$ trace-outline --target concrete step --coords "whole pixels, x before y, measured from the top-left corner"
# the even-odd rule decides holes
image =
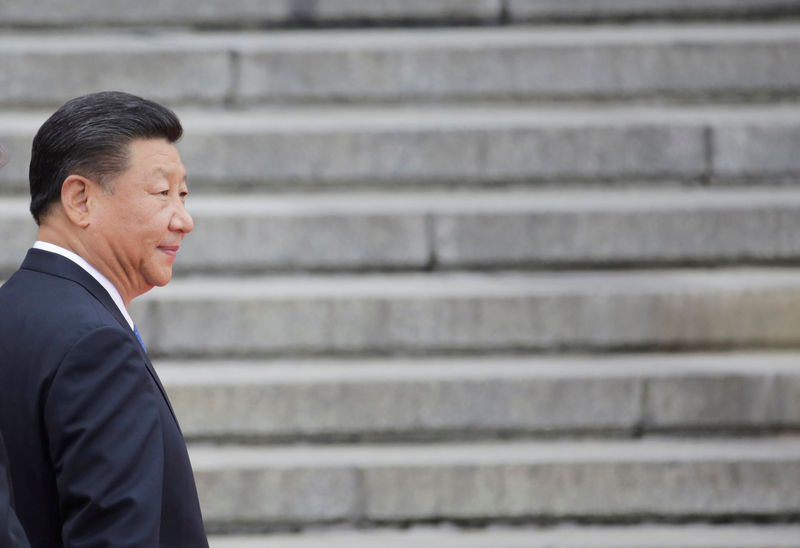
[[[644,525],[623,527],[611,526],[563,526],[547,528],[512,528],[494,527],[483,530],[460,530],[452,528],[413,528],[407,531],[378,530],[311,532],[300,534],[278,534],[259,536],[215,536],[210,539],[211,548],[316,548],[341,547],[370,548],[377,546],[388,548],[800,548],[800,527],[792,525],[680,525],[674,526]]]
[[[73,96],[100,89],[121,89],[171,103],[247,104],[280,102],[509,100],[532,99],[686,98],[759,96],[795,98],[800,90],[800,24],[779,22],[768,24],[598,26],[553,28],[520,26],[495,28],[203,33],[179,31],[138,33],[134,32],[7,32],[0,37],[0,105],[27,106],[56,105]]]
[[[514,21],[541,20],[554,21],[593,21],[613,19],[631,20],[660,18],[681,19],[689,19],[703,17],[729,18],[736,17],[790,17],[796,15],[800,9],[800,3],[796,0],[695,0],[688,2],[681,0],[571,0],[567,2],[560,0],[508,0],[509,17]]]
[[[789,261],[800,259],[800,242],[794,235],[800,233],[800,192],[792,188],[691,190],[674,188],[665,190],[578,190],[570,192],[505,191],[464,193],[440,192],[246,196],[193,197],[189,205],[197,223],[196,233],[187,241],[177,272],[293,270],[449,269],[469,267],[492,268],[626,264],[631,265]]]
[[[481,269],[666,265],[797,262],[800,256],[800,201],[800,191],[791,187],[772,188],[664,189],[574,189],[555,191],[398,192],[193,196],[188,204],[195,221],[195,231],[185,242],[175,269],[177,273],[253,272],[301,270],[343,271],[456,269],[477,267]],[[15,270],[34,238],[35,228],[28,211],[29,200],[20,198],[0,199],[0,238],[6,243],[0,251],[0,273],[7,274]]]
[[[796,347],[800,342],[800,270],[792,268],[770,269],[744,268],[740,269],[565,273],[427,274],[308,276],[236,278],[217,277],[177,280],[134,301],[131,310],[153,356],[192,357],[387,353],[474,352],[584,349],[589,350],[682,348],[697,349],[741,347]]]
[[[411,523],[431,520],[477,522],[500,520],[565,520],[569,519],[624,520],[652,518],[671,519],[719,519],[745,516],[776,519],[797,517],[800,513],[800,438],[760,438],[732,440],[683,440],[524,442],[416,445],[241,447],[193,446],[190,451],[206,523],[212,528],[298,526],[320,523]]]
[[[31,4],[22,0],[5,0],[0,8],[0,23],[6,27],[56,27],[189,25],[216,28],[222,27],[255,28],[266,26],[309,26],[355,24],[372,25],[438,23],[499,23],[503,11],[502,0],[406,0],[399,2],[392,0],[326,0],[322,2],[297,2],[282,0],[229,0],[222,2],[211,0],[172,0],[168,2],[145,0],[135,3],[118,0],[92,0],[78,3],[62,0]]]
[[[194,189],[237,190],[271,187],[359,186],[364,187],[452,185],[469,186],[517,183],[613,182],[640,183],[689,182],[742,183],[796,182],[800,173],[800,107],[790,105],[669,107],[665,106],[593,106],[554,108],[517,105],[414,107],[324,107],[247,109],[243,111],[181,110],[186,133],[180,146]],[[0,174],[0,188],[6,192],[24,191],[31,139],[47,114],[0,112],[0,141],[6,144],[12,157]]]
[[[800,355],[793,353],[728,353],[705,355],[607,355],[600,357],[508,357],[371,360],[322,360],[162,362],[156,364],[185,434],[189,439],[246,440],[350,440],[469,439],[505,436],[598,435],[615,434],[768,431],[800,428]]]
[[[265,26],[291,26],[427,24],[491,23],[533,21],[597,21],[623,19],[675,18],[688,19],[702,17],[772,17],[797,15],[800,9],[796,0],[695,0],[689,3],[684,0],[572,0],[568,2],[553,0],[407,0],[400,2],[389,0],[326,0],[322,2],[288,2],[284,0],[262,0],[258,2],[243,0],[229,0],[223,3],[212,0],[172,0],[168,2],[145,0],[135,3],[118,0],[94,0],[77,3],[63,0],[32,4],[23,0],[5,0],[0,8],[0,24],[4,27],[53,27],[190,25],[215,28],[224,27],[249,28]]]

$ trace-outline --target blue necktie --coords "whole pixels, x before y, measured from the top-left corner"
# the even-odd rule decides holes
[[[134,323],[134,327],[133,330],[135,335],[142,347],[145,352],[146,352],[146,348],[142,338],[141,338],[140,334]]]

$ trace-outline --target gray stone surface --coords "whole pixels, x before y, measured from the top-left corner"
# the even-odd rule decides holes
[[[21,0],[6,0],[0,7],[0,20],[4,26],[42,26],[133,25],[232,25],[250,27],[265,24],[280,24],[310,22],[319,24],[347,21],[367,21],[378,23],[399,20],[433,21],[446,20],[471,20],[490,21],[500,19],[501,0],[407,0],[400,2],[389,0],[326,0],[322,2],[298,2],[283,0],[229,0],[223,3],[212,0],[171,0],[167,1],[145,0],[134,3],[118,0],[93,0],[77,3],[66,0],[51,0],[32,3]]]
[[[347,208],[347,196],[291,197],[273,196],[245,198],[213,197],[189,201],[189,208],[195,219],[195,232],[186,240],[175,272],[199,270],[328,269],[405,268],[421,269],[427,265],[431,253],[424,210],[403,212],[353,207]],[[377,203],[391,201],[391,196],[375,196]]]
[[[790,120],[781,123],[755,122],[738,124],[722,125],[715,130],[713,169],[717,179],[723,182],[743,178],[756,179],[760,177],[795,180],[800,169],[800,158],[797,152],[800,141],[800,127]]]
[[[208,0],[199,1],[173,0],[168,1],[144,0],[134,4],[120,0],[102,1],[98,0],[76,3],[65,0],[50,0],[32,4],[23,0],[6,0],[0,7],[0,21],[6,26],[53,26],[132,25],[190,25],[194,24],[229,25],[248,27],[264,24],[278,25],[308,22],[318,24],[357,21],[384,23],[398,20],[425,21],[496,21],[500,19],[502,7],[501,0],[407,0],[403,2],[388,0],[326,0],[322,2],[289,2],[285,0],[237,0],[221,3]],[[509,17],[521,21],[559,18],[592,19],[678,15],[685,17],[708,14],[718,16],[796,13],[798,9],[796,0],[575,0],[568,2],[556,0],[508,0]]]
[[[499,200],[493,195],[474,195],[460,201],[451,197],[451,206],[433,210],[434,247],[437,264],[448,267],[502,264],[506,265],[535,264],[627,264],[701,262],[767,261],[796,255],[800,248],[794,236],[800,229],[800,224],[795,228],[800,195],[789,189],[769,189],[762,192],[749,189],[724,192],[693,191],[686,189],[656,190],[619,190],[589,191],[585,190],[523,194],[506,191]]]
[[[400,352],[646,348],[688,348],[790,346],[800,343],[800,273],[795,269],[738,269],[734,270],[537,274],[472,274],[390,275],[233,279],[220,278],[177,280],[134,301],[132,308],[147,337],[149,350],[159,356],[200,356],[374,352]]]
[[[729,526],[688,525],[670,526],[647,525],[626,527],[614,526],[566,526],[547,528],[509,528],[495,527],[484,530],[467,531],[444,527],[438,528],[413,528],[407,531],[373,530],[354,532],[327,531],[288,535],[242,536],[217,536],[210,539],[211,548],[261,548],[265,546],[280,548],[366,547],[403,548],[421,547],[428,548],[796,548],[800,547],[800,528],[793,526],[757,526],[749,525]]]
[[[201,184],[229,187],[266,183],[370,184],[477,183],[552,181],[584,181],[703,180],[710,175],[716,179],[757,180],[761,176],[798,174],[792,157],[783,157],[784,166],[759,161],[759,154],[777,154],[792,147],[800,121],[800,111],[790,105],[759,107],[601,107],[561,109],[495,106],[491,107],[284,109],[208,115],[187,111],[184,117],[187,133],[182,146],[185,161]],[[754,152],[737,155],[742,148],[726,144],[731,132],[744,132],[753,144]],[[776,136],[763,142],[748,127],[765,127],[764,134]],[[769,143],[784,134],[790,139],[771,153]]]
[[[122,89],[174,104],[211,103],[221,107],[235,101],[249,104],[282,101],[380,100],[389,101],[420,99],[428,101],[472,99],[639,97],[721,94],[796,94],[800,89],[800,33],[797,25],[774,24],[770,25],[616,27],[545,29],[523,27],[344,31],[202,33],[152,31],[145,34],[126,32],[65,33],[61,35],[43,32],[10,33],[0,38],[0,104],[21,105],[57,105],[74,96],[100,89]]]
[[[8,162],[0,171],[0,192],[5,194],[14,193],[28,195],[28,171],[32,141],[39,126],[47,119],[48,113],[23,114],[5,111],[0,114],[0,141],[7,150],[9,156]]]
[[[792,427],[800,418],[798,399],[800,392],[800,379],[795,375],[797,360],[793,354],[766,353],[759,355],[708,355],[689,359],[649,360],[649,366],[659,371],[646,377],[646,396],[643,400],[643,429],[686,429],[697,428],[709,430],[721,428],[771,428]]]
[[[732,376],[722,379],[697,378],[689,373],[679,378],[661,379],[652,380],[648,388],[647,413],[661,424],[674,427],[687,424],[715,427],[720,425],[751,426],[763,426],[765,422],[771,422],[767,417],[768,405],[773,379],[767,378]]]
[[[558,179],[635,178],[699,178],[706,172],[703,126],[694,118],[672,120],[661,112],[629,113],[614,111],[561,111],[498,107],[490,108],[464,108],[332,109],[272,110],[212,115],[187,112],[184,118],[187,133],[181,147],[184,161],[201,184],[229,187],[236,185],[272,183],[365,184],[450,182],[460,184]]]
[[[302,16],[315,20],[325,21],[330,20],[372,20],[376,21],[401,19],[440,20],[456,21],[463,20],[498,20],[502,9],[502,0],[414,0],[402,2],[396,2],[392,0],[335,0],[326,2],[308,3],[295,8]]]
[[[733,371],[721,363],[706,362],[712,367],[719,367],[715,376],[699,368],[693,370],[680,367],[669,375],[648,378],[644,406],[644,420],[645,428],[651,427],[677,429],[693,427],[711,429],[722,427],[747,428],[792,427],[800,417],[797,398],[800,393],[800,378],[794,375],[795,361],[791,356],[767,355],[753,358],[747,369],[740,368],[745,364],[737,357],[732,357],[732,363],[740,362]]]
[[[202,508],[205,520],[228,521],[242,523],[263,522],[265,518],[278,523],[301,521],[308,523],[341,519],[356,514],[359,494],[358,477],[355,469],[293,466],[290,462],[285,465],[241,469],[223,464],[219,467],[196,474],[198,488],[202,494]]]
[[[800,374],[796,370],[798,354],[766,354],[652,355],[623,355],[587,358],[514,358],[502,357],[401,360],[221,362],[186,363],[166,361],[156,365],[180,420],[184,434],[191,438],[278,438],[282,439],[372,437],[391,439],[492,436],[503,432],[521,434],[570,434],[607,431],[656,433],[668,430],[727,430],[749,428],[797,427],[800,423]]]
[[[3,280],[19,267],[27,251],[35,240],[36,232],[36,224],[28,211],[29,199],[0,199],[0,240],[2,244],[0,248],[0,280]]]
[[[531,28],[387,32],[294,35],[283,41],[262,38],[243,45],[237,96],[250,103],[275,98],[317,100],[366,98],[384,100],[409,99],[559,97],[613,97],[697,94],[785,93],[800,89],[800,34],[796,27],[779,25],[747,26],[632,27],[551,29]]]
[[[418,192],[281,195],[258,197],[193,197],[189,208],[195,218],[195,232],[186,241],[175,271],[207,270],[425,268],[432,259],[439,267],[517,265],[719,262],[787,260],[800,256],[800,242],[792,236],[800,231],[800,193],[790,188],[778,189],[720,189],[706,191],[679,189],[605,190],[448,193]],[[431,237],[426,229],[426,218],[432,224]]]
[[[795,438],[765,439],[729,441],[600,441],[450,445],[410,445],[247,448],[194,447],[191,454],[205,517],[210,524],[229,521],[271,523],[308,523],[318,520],[318,499],[307,500],[296,478],[311,477],[321,485],[321,497],[330,492],[325,486],[336,486],[336,503],[325,507],[325,517],[334,520],[361,520],[393,522],[405,520],[540,517],[660,515],[665,516],[776,515],[796,513],[800,507],[800,445]]]
[[[174,102],[222,102],[232,89],[230,52],[212,45],[184,44],[164,35],[107,34],[97,35],[11,35],[0,38],[0,85],[2,102],[17,105],[59,105],[73,97],[98,90],[119,89],[160,101]]]
[[[783,13],[797,13],[800,9],[800,4],[795,0],[571,0],[567,2],[559,0],[509,0],[508,8],[511,19],[519,21],[549,19],[594,19],[640,17],[677,16],[684,18],[699,15],[713,15],[718,17]]]
[[[140,24],[144,25],[163,24],[187,24],[205,22],[218,23],[254,20],[274,21],[285,19],[289,14],[289,3],[279,0],[235,0],[222,3],[210,1],[188,2],[184,0],[171,0],[167,1],[149,0],[133,3],[117,0],[93,0],[77,3],[66,0],[51,0],[32,3],[19,0],[8,0],[0,8],[0,17],[5,25],[16,26],[88,26],[100,24]]]
[[[791,478],[800,471],[800,466],[741,462],[709,463],[655,463],[620,462],[615,459],[608,463],[594,463],[590,466],[570,463],[528,465],[504,464],[489,466],[460,463],[452,468],[421,466],[400,466],[366,471],[366,488],[370,495],[366,512],[372,520],[424,519],[430,515],[476,520],[487,515],[519,517],[534,515],[554,516],[617,515],[693,515],[715,513],[770,513],[791,512],[797,503]],[[776,485],[775,480],[791,484]],[[780,499],[789,503],[782,507]]]
[[[574,372],[568,364],[557,360],[549,364],[529,359],[488,358],[484,360],[330,362],[234,363],[184,364],[168,363],[157,366],[187,437],[237,436],[241,437],[368,436],[392,437],[429,436],[450,432],[459,436],[498,432],[537,432],[616,429],[631,430],[639,419],[642,387],[635,368],[607,372],[601,364],[585,364]],[[593,375],[592,365],[603,371]]]

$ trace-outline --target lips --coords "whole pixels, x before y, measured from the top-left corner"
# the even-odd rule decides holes
[[[172,257],[176,257],[179,249],[180,248],[179,244],[174,246],[159,246],[158,249],[168,255]]]

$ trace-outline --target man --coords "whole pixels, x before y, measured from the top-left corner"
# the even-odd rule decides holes
[[[7,445],[17,513],[33,547],[207,547],[207,542],[185,443],[169,403],[126,308],[135,297],[169,282],[180,243],[194,226],[184,204],[187,193],[185,170],[174,144],[183,132],[175,113],[155,103],[116,91],[83,96],[66,103],[43,124],[33,141],[30,169],[31,211],[39,227],[37,240],[19,269],[0,289],[0,428]]]
[[[17,518],[13,506],[13,498],[9,482],[7,470],[7,457],[4,442],[2,436],[0,436],[0,548],[28,548],[29,546],[22,527]],[[7,156],[2,145],[0,145],[0,169],[6,162]]]

